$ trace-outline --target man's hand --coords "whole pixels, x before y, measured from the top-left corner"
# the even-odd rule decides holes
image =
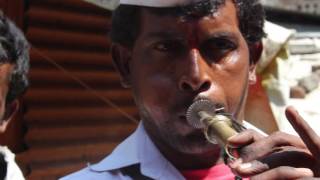
[[[313,169],[314,171],[315,177],[320,177],[320,138],[317,134],[306,122],[293,107],[288,107],[286,111],[286,116],[289,121],[301,138],[313,156],[313,157],[316,162],[316,165],[315,163]]]
[[[229,144],[232,146],[241,148],[240,153],[241,158],[229,164],[232,170],[237,174],[243,177],[251,177],[251,179],[296,179],[306,177],[320,177],[320,138],[295,110],[290,106],[286,111],[286,115],[288,119],[300,136],[301,136],[302,140],[298,137],[287,134],[286,133],[278,132],[266,137],[252,130],[248,130],[236,136],[229,139]]]

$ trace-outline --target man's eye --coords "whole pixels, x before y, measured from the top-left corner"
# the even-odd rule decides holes
[[[214,39],[216,40],[209,41],[207,45],[210,48],[216,50],[232,50],[236,48],[236,45],[232,42],[228,40],[220,39]]]
[[[169,48],[168,44],[164,43],[158,43],[154,46],[154,50],[155,49],[159,51],[167,51]]]
[[[213,61],[218,61],[230,52],[237,48],[237,45],[233,42],[229,40],[223,39],[213,39],[215,40],[210,40],[205,43],[201,46],[201,51],[204,56]]]
[[[155,44],[154,47],[155,50],[163,52],[180,52],[182,50],[183,46],[179,43],[172,41],[166,41],[164,42],[160,42]]]

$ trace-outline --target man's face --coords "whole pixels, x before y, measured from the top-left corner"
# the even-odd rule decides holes
[[[8,119],[5,117],[6,109],[6,98],[8,93],[9,87],[10,77],[14,67],[14,65],[7,63],[3,63],[5,64],[0,64],[0,133],[4,132],[6,128]]]
[[[132,49],[131,58],[129,62],[130,80],[136,102],[139,108],[146,130],[157,145],[170,147],[181,152],[196,154],[217,150],[217,146],[208,143],[200,130],[193,129],[187,122],[185,115],[188,107],[198,98],[207,98],[216,103],[223,105],[226,111],[234,115],[238,120],[242,120],[243,116],[242,111],[247,91],[249,74],[254,72],[254,66],[249,64],[249,52],[247,44],[238,27],[238,22],[235,5],[231,2],[227,1],[215,14],[193,19],[181,19],[180,17],[157,15],[146,10],[142,10],[140,32]]]

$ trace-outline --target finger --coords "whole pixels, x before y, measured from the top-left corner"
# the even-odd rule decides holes
[[[277,152],[284,151],[284,150],[289,148],[290,147],[301,147],[305,148],[305,146],[301,139],[295,136],[280,132],[276,132],[269,136],[258,140],[255,142],[240,149],[240,155],[244,162],[249,162],[253,160],[260,159],[261,159],[270,154]]]
[[[265,172],[265,171],[284,166],[296,167],[296,168],[300,167],[309,168],[313,168],[315,162],[312,156],[302,151],[301,152],[297,151],[284,151],[282,152],[274,153],[263,159],[257,160],[252,160],[254,161],[244,163],[242,159],[230,163],[229,166],[234,173],[243,176],[250,176]]]
[[[249,129],[229,138],[228,140],[228,144],[233,147],[241,147],[252,143],[259,140],[260,139],[264,138],[265,136],[251,129]]]
[[[255,176],[250,178],[252,180],[263,180],[288,179],[296,179],[308,177],[313,177],[313,174],[311,170],[310,169],[302,168],[297,168],[287,167],[283,166],[283,167],[276,168]]]
[[[315,157],[320,157],[320,138],[315,132],[307,123],[298,113],[293,107],[288,107],[286,110],[286,116],[289,121],[293,127],[303,140],[311,152]]]
[[[239,159],[234,162],[229,163],[228,165],[232,172],[237,175],[243,177],[249,177],[266,171],[270,169],[268,165],[256,160],[246,163],[242,163],[242,159]]]
[[[315,160],[312,155],[303,151],[293,150],[287,150],[285,151],[279,152],[269,155],[265,158],[261,159],[261,163],[262,162],[269,165],[268,166],[272,169],[277,167],[286,166],[294,167],[298,168],[299,167],[310,168],[310,169],[314,168],[315,162],[316,164]]]

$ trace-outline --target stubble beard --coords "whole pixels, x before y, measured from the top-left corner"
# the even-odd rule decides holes
[[[203,154],[218,148],[216,144],[212,144],[207,141],[204,136],[197,141],[196,138],[189,139],[187,136],[183,136],[176,133],[176,126],[168,121],[163,122],[165,123],[161,123],[155,124],[159,121],[155,121],[145,108],[139,106],[141,117],[142,117],[142,121],[147,132],[149,136],[156,146],[168,147],[178,152],[185,154]]]

